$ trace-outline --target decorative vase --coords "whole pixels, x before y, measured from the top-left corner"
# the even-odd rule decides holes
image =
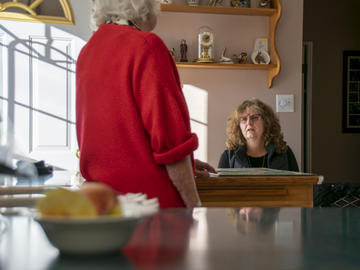
[[[199,4],[199,0],[187,0],[188,5],[193,6],[198,6]]]

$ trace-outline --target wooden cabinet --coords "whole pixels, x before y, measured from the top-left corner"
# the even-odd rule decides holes
[[[277,25],[281,15],[282,8],[280,0],[273,0],[273,8],[243,8],[221,7],[197,6],[189,6],[169,4],[161,4],[161,11],[168,12],[198,13],[209,14],[219,14],[245,16],[265,16],[269,18],[269,26],[268,47],[271,60],[270,64],[266,65],[248,64],[238,64],[202,63],[190,62],[192,63],[177,62],[177,68],[196,68],[219,69],[232,69],[255,70],[268,70],[268,82],[267,84],[268,88],[272,88],[273,79],[280,73],[281,63],[276,47],[275,40]]]

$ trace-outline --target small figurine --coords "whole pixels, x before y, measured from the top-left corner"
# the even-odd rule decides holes
[[[234,57],[239,63],[240,64],[245,64],[247,60],[247,54],[246,52],[242,52],[238,55],[234,55]]]
[[[231,64],[233,64],[233,62],[231,58],[225,56],[226,50],[226,49],[225,47],[222,53],[222,55],[219,61],[222,63]]]
[[[175,62],[175,49],[173,48],[169,50],[169,51],[172,56]]]
[[[258,7],[261,8],[272,8],[272,0],[259,0]]]
[[[230,3],[232,7],[239,8],[250,8],[250,0],[231,0],[231,2]]]
[[[188,62],[187,55],[187,48],[188,50],[187,46],[186,41],[187,40],[183,39],[181,41],[180,47],[180,51],[181,57],[180,62]]]
[[[241,52],[239,56],[240,56],[239,61],[240,64],[245,64],[247,60],[247,53],[245,52]]]
[[[221,2],[224,0],[209,0],[208,6],[221,6]]]

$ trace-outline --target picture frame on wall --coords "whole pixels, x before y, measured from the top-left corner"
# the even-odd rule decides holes
[[[360,133],[360,51],[344,51],[343,54],[343,118],[342,129],[343,133]]]

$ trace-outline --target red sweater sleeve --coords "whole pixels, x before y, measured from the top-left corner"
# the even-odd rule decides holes
[[[133,82],[134,96],[139,109],[144,126],[150,137],[150,144],[153,151],[153,156],[157,164],[169,164],[180,160],[194,151],[198,146],[197,136],[191,132],[189,114],[185,100],[181,88],[178,73],[174,62],[164,43],[155,34],[149,33],[144,40],[144,50],[138,54],[134,66]]]

